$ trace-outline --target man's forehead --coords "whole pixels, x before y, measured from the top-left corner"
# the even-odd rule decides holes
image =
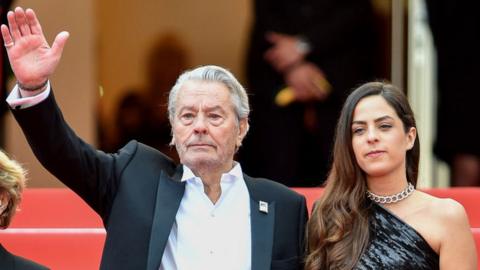
[[[178,104],[185,103],[213,103],[224,102],[230,99],[230,92],[228,88],[222,83],[218,82],[206,81],[187,81],[179,90],[177,101]]]
[[[194,79],[196,80],[191,80],[185,81],[181,87],[179,92],[182,93],[187,93],[208,92],[220,92],[227,91],[228,93],[228,86],[223,83],[218,81],[204,80],[198,80]]]
[[[185,83],[180,90],[176,102],[177,112],[179,113],[183,111],[221,111],[234,113],[234,106],[230,92],[224,84],[219,82],[201,81],[189,81],[189,84]]]

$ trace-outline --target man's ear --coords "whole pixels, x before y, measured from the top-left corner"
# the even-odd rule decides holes
[[[239,119],[239,126],[237,138],[236,145],[238,147],[242,146],[241,145],[243,140],[247,133],[249,128],[248,119],[249,118]]]

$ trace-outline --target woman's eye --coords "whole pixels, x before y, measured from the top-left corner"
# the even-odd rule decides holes
[[[363,128],[355,128],[354,130],[353,128],[353,133],[357,135],[361,134],[365,131],[364,130]]]
[[[382,124],[381,123],[380,128],[386,130],[384,129],[389,129],[393,126],[389,124]]]

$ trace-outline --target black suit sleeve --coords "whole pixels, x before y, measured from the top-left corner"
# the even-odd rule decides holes
[[[78,137],[65,121],[52,93],[47,99],[36,105],[25,109],[13,110],[13,114],[23,131],[35,155],[44,167],[66,185],[73,190],[80,196],[106,221],[118,185],[117,181],[122,170],[128,163],[136,150],[137,143],[130,143],[116,154],[108,154],[98,151]]]
[[[299,252],[297,253],[301,254],[302,262],[301,260],[302,266],[302,270],[303,268],[303,259],[305,255],[306,251],[306,227],[308,219],[308,211],[306,205],[306,200],[304,196],[301,196],[301,202],[299,206],[299,216],[298,221],[299,219],[298,237],[300,245],[299,246]]]
[[[15,260],[14,258],[15,264],[15,269],[22,270],[48,270],[51,268],[48,268],[35,262],[29,260],[21,257],[15,256]]]

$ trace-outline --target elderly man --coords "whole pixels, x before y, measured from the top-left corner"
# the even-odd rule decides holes
[[[56,104],[48,79],[55,70],[68,37],[66,31],[58,34],[52,46],[47,43],[35,14],[32,10],[18,8],[8,13],[9,27],[2,25],[1,29],[12,68],[19,82],[7,99],[36,156],[47,169],[84,199],[103,219],[107,233],[101,269],[156,269],[301,269],[303,252],[304,226],[307,218],[304,198],[281,185],[265,179],[253,179],[242,173],[240,164],[234,161],[233,157],[248,130],[249,103],[245,91],[231,73],[219,67],[207,65],[182,74],[170,93],[168,107],[173,136],[172,142],[176,147],[182,164],[178,166],[158,151],[135,141],[130,142],[116,154],[106,154],[93,148],[84,142],[69,128]]]

